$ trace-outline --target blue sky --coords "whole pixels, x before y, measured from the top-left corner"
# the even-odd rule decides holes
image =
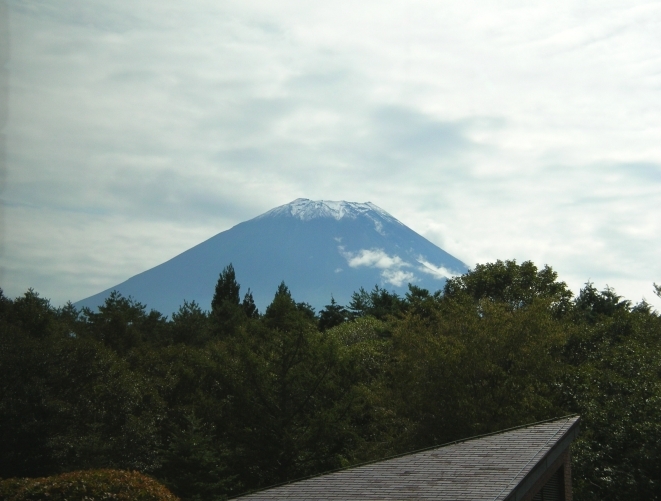
[[[72,0],[61,2],[8,0],[4,21],[10,32],[8,114],[6,124],[6,178],[3,194],[2,288],[11,298],[32,287],[56,304],[89,296],[156,265],[225,229],[299,197],[374,203],[468,265],[509,258],[551,265],[576,292],[587,279],[638,302],[643,297],[661,309],[651,283],[661,283],[661,8],[660,2],[603,1],[505,2],[469,1],[268,1]]]

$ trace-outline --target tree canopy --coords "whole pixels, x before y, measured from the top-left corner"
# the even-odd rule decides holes
[[[661,498],[657,468],[661,449],[661,317],[645,302],[634,304],[607,287],[599,291],[590,281],[575,296],[548,265],[540,269],[530,262],[499,261],[484,264],[446,282],[444,289],[431,292],[411,284],[404,298],[379,286],[355,292],[349,305],[339,305],[334,298],[318,313],[281,283],[263,314],[257,310],[249,290],[243,298],[231,264],[220,273],[210,312],[186,301],[170,320],[133,299],[113,292],[98,310],[77,310],[71,303],[57,309],[33,290],[13,300],[0,293],[0,472],[1,478],[45,476],[84,469],[111,468],[135,470],[153,476],[184,500],[221,499],[255,488],[445,442],[570,413],[582,414],[582,430],[573,447],[574,490],[577,501]]]

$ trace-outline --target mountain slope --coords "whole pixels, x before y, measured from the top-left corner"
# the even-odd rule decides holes
[[[196,300],[204,310],[209,308],[218,275],[227,264],[232,263],[243,294],[250,288],[261,312],[271,300],[279,283],[284,280],[296,301],[307,301],[318,310],[330,302],[331,295],[341,304],[348,304],[352,293],[362,287],[370,290],[375,284],[403,295],[409,282],[433,291],[442,287],[445,277],[465,272],[466,265],[413,231],[374,204],[297,199],[223,232],[158,266],[139,274],[116,286],[76,303],[77,307],[87,306],[95,309],[114,289],[168,315],[177,310],[184,300]]]

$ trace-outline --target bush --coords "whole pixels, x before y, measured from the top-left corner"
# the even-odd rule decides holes
[[[178,498],[163,486],[154,480],[137,472],[104,469],[73,472],[59,475],[42,478],[9,479],[0,481],[0,500],[7,501],[36,501],[40,500],[59,501],[93,501],[102,500],[125,501],[133,500],[140,501],[178,501]]]

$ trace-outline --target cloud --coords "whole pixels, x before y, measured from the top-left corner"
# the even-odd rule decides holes
[[[340,252],[347,261],[348,265],[353,268],[363,267],[376,268],[381,270],[381,276],[385,282],[393,285],[399,287],[409,282],[415,282],[415,274],[401,268],[410,268],[412,265],[404,261],[398,255],[390,256],[381,249],[363,249],[354,253],[344,251],[343,247],[339,247]]]
[[[387,284],[389,283],[395,286],[400,287],[407,283],[411,283],[415,282],[416,276],[411,272],[405,271],[397,269],[398,270],[389,270],[391,269],[382,271],[382,276]]]
[[[355,253],[343,252],[343,256],[347,259],[349,266],[355,268],[363,266],[372,267],[381,269],[400,268],[404,266],[410,266],[409,264],[404,262],[399,256],[390,256],[380,249],[376,249],[368,250],[364,249]]]
[[[418,270],[431,275],[437,279],[444,279],[451,278],[458,275],[458,273],[452,271],[442,266],[438,267],[420,257],[416,260],[423,266],[418,267]]]
[[[7,166],[3,265],[13,279],[2,287],[11,296],[32,286],[56,303],[88,294],[92,282],[102,289],[117,283],[107,270],[126,277],[161,258],[166,259],[206,237],[298,197],[375,203],[467,264],[513,258],[551,264],[575,290],[589,278],[635,300],[643,296],[661,305],[651,292],[651,283],[661,281],[661,219],[655,210],[661,197],[661,151],[659,147],[661,51],[661,4],[593,3],[577,11],[572,0],[561,0],[552,7],[516,1],[504,6],[486,0],[437,2],[363,1],[359,9],[347,0],[330,3],[235,1],[74,0],[67,2],[8,0],[11,25],[9,115],[6,127]],[[389,260],[356,255],[356,259],[382,271],[444,275],[447,271],[423,265],[377,268]],[[71,280],[69,264],[92,252],[95,265],[85,266],[85,280]],[[169,234],[151,240],[156,228]],[[67,244],[51,245],[67,234]]]

